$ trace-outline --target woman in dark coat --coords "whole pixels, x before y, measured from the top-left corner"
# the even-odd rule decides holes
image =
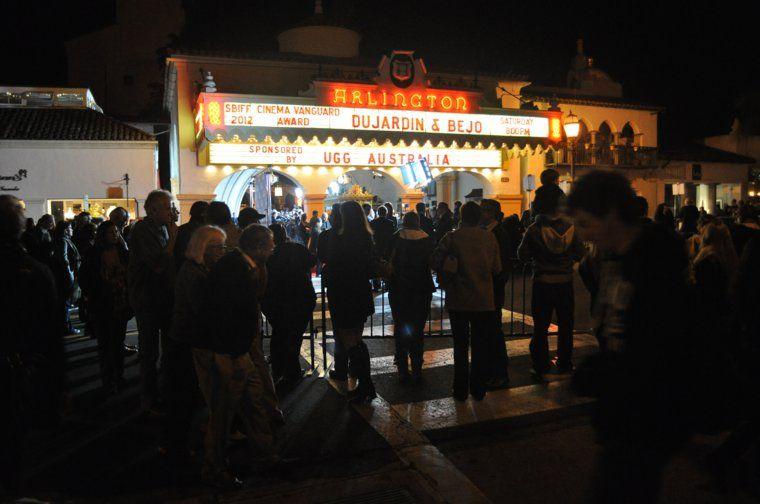
[[[275,248],[274,253],[267,261],[267,286],[262,302],[262,310],[272,326],[271,353],[272,376],[275,383],[281,380],[289,385],[293,385],[302,379],[302,371],[299,358],[303,335],[307,327],[316,302],[316,295],[311,280],[311,269],[316,265],[316,257],[302,245],[288,240],[285,228],[280,224],[273,224],[269,227],[273,233]]]
[[[166,345],[164,361],[167,413],[165,428],[165,448],[172,456],[183,456],[187,454],[187,439],[199,386],[206,402],[210,404],[213,361],[213,352],[204,347],[207,340],[207,321],[204,317],[208,287],[207,280],[210,268],[223,256],[228,236],[219,226],[204,225],[195,230],[191,236],[185,254],[185,259],[177,274],[175,285],[172,325]]]
[[[424,327],[429,311],[432,299],[432,294],[435,289],[431,272],[431,259],[434,246],[433,239],[420,229],[420,220],[417,213],[410,212],[404,215],[401,229],[392,237],[390,257],[391,269],[389,291],[389,298],[394,324],[394,332],[399,379],[403,384],[409,380],[408,360],[411,360],[412,380],[415,384],[420,381],[423,359],[423,339]]]
[[[99,349],[101,374],[104,388],[110,392],[116,393],[123,386],[124,356],[123,350],[127,324],[132,315],[128,302],[126,273],[128,261],[128,252],[125,244],[119,234],[118,228],[113,221],[105,221],[98,229],[95,245],[87,252],[80,271],[80,286],[88,307]]]
[[[370,360],[368,348],[362,340],[362,334],[367,317],[374,313],[374,302],[369,280],[373,277],[373,268],[374,262],[372,233],[363,210],[357,202],[349,201],[341,204],[342,226],[337,232],[332,232],[329,244],[328,261],[330,273],[327,279],[327,294],[335,337],[340,340],[348,355],[351,375],[356,376],[358,380],[358,386],[348,394],[351,401],[359,403],[373,400],[376,396],[375,389],[370,376]]]

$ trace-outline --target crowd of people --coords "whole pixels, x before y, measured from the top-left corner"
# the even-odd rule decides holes
[[[760,236],[756,209],[739,203],[732,214],[706,215],[687,203],[676,218],[668,205],[660,205],[650,220],[646,200],[637,196],[626,179],[610,172],[593,172],[577,180],[568,196],[559,188],[557,171],[545,170],[528,219],[504,216],[496,200],[427,206],[424,202],[398,217],[392,203],[376,206],[349,201],[334,205],[328,215],[299,216],[297,237],[278,221],[268,227],[257,223],[265,216],[250,207],[241,211],[236,222],[223,202],[194,202],[188,222],[177,227],[179,215],[170,192],[152,191],[145,200],[146,217],[130,225],[128,211],[119,207],[100,223],[83,212],[72,222],[55,222],[51,215],[25,221],[19,200],[0,195],[0,265],[5,276],[3,314],[11,329],[1,343],[3,384],[13,407],[1,415],[6,443],[2,468],[7,482],[17,481],[18,460],[28,426],[54,423],[61,408],[64,387],[62,336],[75,332],[68,315],[76,302],[86,330],[98,340],[103,386],[114,394],[124,388],[124,342],[129,319],[137,323],[142,408],[165,419],[161,449],[167,456],[186,456],[200,397],[207,412],[202,480],[224,488],[241,484],[228,467],[226,452],[231,432],[239,429],[255,449],[257,465],[280,464],[274,437],[284,420],[277,396],[288,392],[303,378],[299,350],[317,300],[311,276],[322,274],[335,342],[334,367],[329,373],[353,404],[369,403],[376,397],[369,350],[362,337],[367,321],[375,311],[374,292],[385,279],[394,324],[395,358],[400,383],[414,387],[423,381],[424,330],[436,286],[443,289],[454,345],[454,376],[450,391],[456,400],[483,400],[489,391],[509,386],[509,360],[502,327],[505,288],[517,260],[533,265],[531,312],[535,323],[529,349],[535,381],[544,383],[547,373],[572,373],[575,390],[597,397],[594,421],[604,446],[596,495],[600,503],[624,494],[633,502],[657,495],[660,470],[693,429],[722,422],[728,399],[718,390],[721,378],[740,377],[748,395],[759,380],[750,361],[758,351],[758,251]],[[573,275],[576,268],[590,293],[600,352],[582,363],[573,364],[574,302]],[[730,460],[747,435],[744,427],[716,457]],[[269,362],[264,355],[262,313],[272,328]],[[758,412],[740,400],[744,409],[737,414],[757,429]],[[548,330],[553,319],[558,327],[556,357],[549,353]],[[715,393],[697,398],[694,393],[694,370],[701,390]],[[348,377],[354,377],[357,386],[348,390]]]

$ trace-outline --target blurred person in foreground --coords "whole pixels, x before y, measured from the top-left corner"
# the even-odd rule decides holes
[[[592,243],[599,248],[601,261],[599,285],[594,312],[602,348],[601,353],[583,363],[575,373],[573,383],[577,392],[595,396],[593,423],[603,448],[599,458],[592,502],[603,503],[656,502],[660,489],[662,471],[676,450],[689,438],[691,430],[689,384],[692,361],[689,354],[689,325],[682,316],[689,311],[689,293],[687,289],[687,261],[683,249],[672,235],[659,226],[643,225],[638,217],[635,195],[628,180],[616,173],[594,171],[576,181],[568,200],[568,208],[581,239]]]
[[[57,424],[64,385],[63,339],[60,329],[62,322],[56,299],[56,286],[49,268],[31,257],[20,244],[20,237],[24,227],[24,216],[22,204],[15,196],[0,195],[0,274],[4,280],[0,284],[0,314],[5,328],[0,339],[0,393],[3,406],[0,410],[0,499],[6,496],[13,498],[23,490],[23,475],[25,471],[22,456],[24,452],[26,433],[31,427],[52,427]]]

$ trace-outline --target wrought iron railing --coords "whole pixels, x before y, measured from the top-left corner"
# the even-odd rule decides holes
[[[579,144],[573,147],[572,151],[573,161],[576,166],[604,166],[637,167],[648,168],[657,166],[657,148],[626,145]],[[570,164],[570,152],[567,148],[547,153],[546,166],[565,166]]]
[[[530,294],[527,287],[532,271],[531,264],[515,260],[511,261],[509,278],[505,286],[505,303],[502,309],[507,311],[507,317],[503,318],[504,336],[510,338],[529,337],[532,333],[532,318],[527,312],[530,305]],[[335,339],[330,319],[325,286],[320,282],[320,286],[317,290],[317,305],[309,322],[308,331],[303,337],[309,341],[309,355],[308,362],[312,373],[317,373],[318,367],[320,376],[328,371],[327,347],[328,341]],[[365,325],[363,338],[374,339],[393,338],[393,321],[387,300],[388,289],[385,281],[378,280],[374,283],[378,288],[375,292],[375,314],[370,317]],[[425,337],[430,338],[452,337],[451,329],[445,305],[445,291],[437,287],[433,295],[433,300],[430,306],[425,331]],[[264,338],[271,338],[271,327],[264,316],[262,323]],[[575,333],[588,332],[588,328],[576,329]],[[317,341],[322,349],[318,357],[316,351]],[[549,331],[550,336],[557,333]],[[321,359],[321,366],[316,362]]]

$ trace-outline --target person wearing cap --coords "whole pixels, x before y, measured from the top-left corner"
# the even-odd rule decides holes
[[[238,218],[238,226],[242,231],[250,224],[258,223],[267,216],[260,213],[253,207],[248,207],[240,211]]]

